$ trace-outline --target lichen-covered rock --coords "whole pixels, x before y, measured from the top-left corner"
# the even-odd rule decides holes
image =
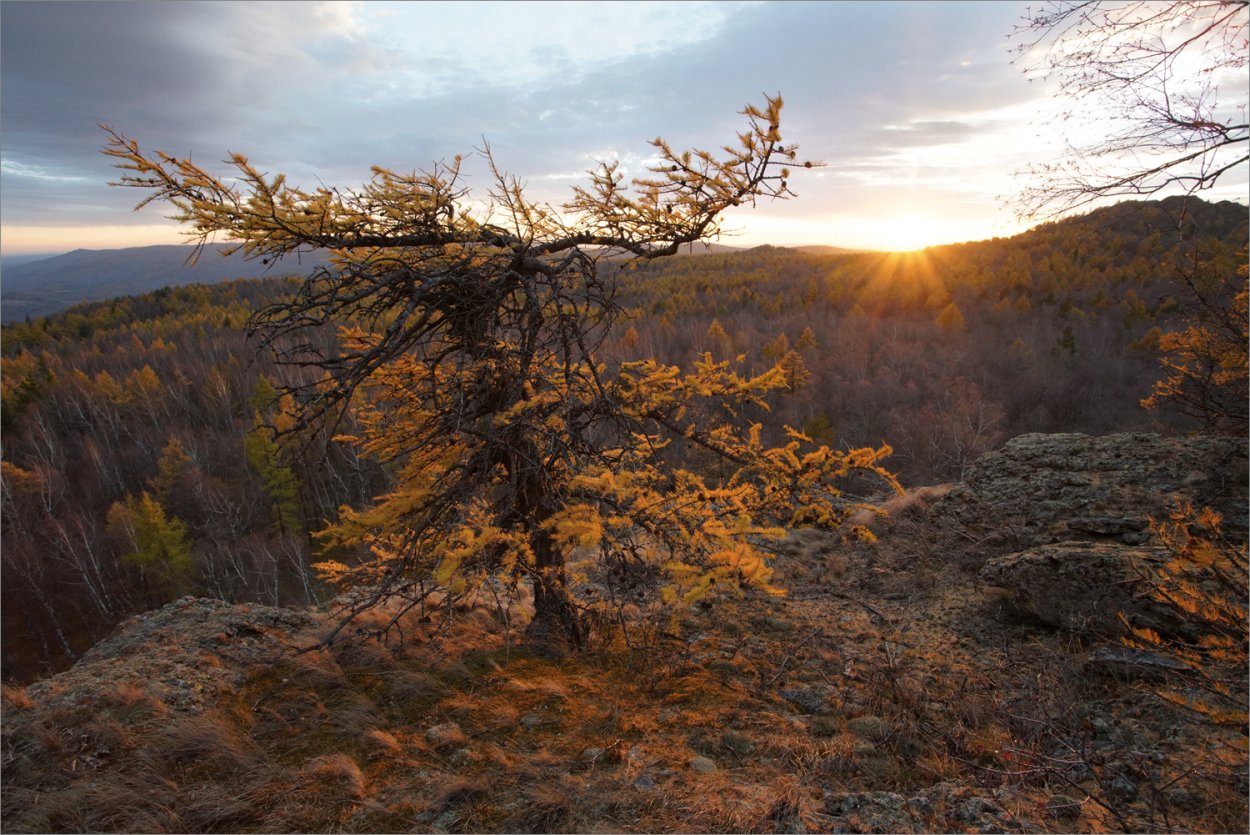
[[[1071,821],[1080,816],[1081,810],[1081,803],[1071,797],[1061,794],[1056,794],[1046,800],[1044,809],[1049,816],[1063,820]]]
[[[907,833],[923,831],[922,821],[915,816],[908,801],[902,795],[892,792],[877,791],[871,792],[832,794],[826,800],[826,811],[837,823],[836,831],[859,833],[889,832],[894,833]]]
[[[981,569],[980,579],[987,584],[1009,590],[1012,602],[1027,614],[1053,626],[1097,635],[1116,636],[1124,632],[1117,613],[1123,612],[1133,625],[1172,633],[1179,627],[1170,611],[1147,596],[1138,569],[1164,564],[1168,556],[1163,549],[1106,543],[1071,541],[1040,546],[990,559]]]
[[[721,737],[720,742],[723,747],[739,757],[745,757],[755,753],[755,745],[746,737],[732,730],[727,730]]]
[[[824,687],[814,688],[787,688],[779,691],[780,696],[806,713],[813,714],[818,714],[827,708],[828,700],[828,688]]]
[[[124,685],[137,687],[173,710],[197,711],[216,701],[218,696],[238,686],[250,664],[270,662],[300,645],[314,642],[305,632],[318,624],[315,617],[303,611],[252,604],[232,604],[218,599],[187,596],[154,610],[137,615],[118,625],[110,635],[86,652],[72,668],[28,687],[30,697],[47,705],[84,703],[97,699],[103,690]]]
[[[1070,434],[1026,434],[1008,441],[1002,448],[981,457],[968,471],[964,483],[953,488],[932,509],[943,522],[997,537],[1016,550],[1078,538],[1113,539],[1135,544],[1143,543],[1148,517],[1165,518],[1179,500],[1212,507],[1223,514],[1228,533],[1244,536],[1247,530],[1247,439],[1211,437],[1172,438],[1146,433],[1120,433],[1101,436]]]
[[[1003,811],[1003,804],[999,800],[977,794],[969,786],[943,781],[928,787],[919,794],[908,798],[895,792],[883,791],[826,793],[824,812],[833,820],[829,831],[855,833],[913,833],[939,831],[1037,831]],[[952,828],[951,823],[957,823],[959,828]],[[944,810],[945,818],[937,810]]]
[[[425,740],[436,748],[448,748],[464,745],[467,741],[467,736],[458,724],[454,722],[447,722],[438,724],[427,729],[425,733]]]
[[[1149,525],[1149,519],[1141,516],[1124,516],[1097,515],[1093,516],[1084,516],[1068,519],[1066,523],[1070,530],[1105,537],[1119,537],[1122,541],[1127,537],[1134,537],[1147,529]],[[1128,544],[1139,544],[1136,542],[1128,542]]]
[[[696,755],[691,758],[689,762],[689,767],[698,773],[707,774],[715,773],[718,769],[716,763],[707,757]]]
[[[890,736],[891,730],[887,724],[879,717],[874,715],[866,715],[850,719],[847,723],[848,730],[860,737],[879,742]]]

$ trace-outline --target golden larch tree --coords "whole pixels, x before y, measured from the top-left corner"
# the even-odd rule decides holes
[[[330,250],[331,264],[305,279],[293,296],[257,313],[251,327],[290,374],[284,386],[297,415],[291,432],[324,425],[354,409],[352,442],[393,468],[395,487],[362,511],[345,508],[321,535],[329,545],[366,546],[369,556],[351,565],[328,561],[319,566],[326,577],[365,588],[343,621],[384,600],[448,606],[480,589],[532,585],[536,610],[531,639],[576,648],[585,642],[588,602],[573,595],[568,565],[575,550],[606,563],[637,562],[664,574],[663,596],[674,603],[749,584],[771,589],[768,540],[797,518],[834,527],[859,505],[841,494],[836,481],[858,469],[894,481],[879,465],[889,448],[835,451],[791,430],[781,446],[766,444],[761,426],[742,418],[744,406],[765,407],[767,394],[786,385],[782,368],[742,377],[731,364],[706,357],[685,371],[650,360],[622,363],[610,370],[596,353],[618,314],[614,277],[623,264],[675,254],[682,245],[716,236],[721,212],[763,198],[789,198],[791,169],[811,167],[780,134],[781,97],[744,109],[745,128],[721,151],[676,151],[662,139],[653,140],[655,162],[644,177],[627,182],[615,162],[600,165],[560,209],[529,200],[518,181],[498,168],[487,146],[482,152],[494,177],[484,208],[476,209],[461,181],[461,158],[409,175],[375,167],[371,182],[357,190],[300,190],[232,155],[232,182],[166,152],[150,152],[108,127],[105,151],[123,172],[118,184],[149,191],[141,203],[166,201],[199,245],[221,234],[249,256],[272,262],[307,248]],[[726,463],[714,478],[673,463],[663,450],[673,444],[701,450]],[[339,327],[339,339],[327,350],[309,335],[326,325]]]

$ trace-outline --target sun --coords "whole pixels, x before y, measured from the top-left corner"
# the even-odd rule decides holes
[[[877,230],[877,247],[883,250],[897,252],[907,252],[919,250],[932,246],[954,242],[963,239],[952,223],[942,221],[923,214],[910,213],[893,216],[882,221]]]

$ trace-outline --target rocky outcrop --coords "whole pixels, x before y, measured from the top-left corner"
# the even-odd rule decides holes
[[[1149,517],[1164,518],[1181,500],[1212,507],[1223,514],[1227,531],[1243,537],[1247,530],[1247,439],[1206,437],[1168,438],[1146,433],[1122,433],[1100,436],[1077,434],[1026,434],[979,458],[964,480],[933,507],[943,523],[959,526],[980,536],[992,537],[1016,550],[1077,539],[1115,541],[1135,545],[1147,542]]]
[[[99,697],[101,692],[120,686],[136,686],[173,710],[197,711],[240,684],[245,669],[253,663],[266,663],[291,650],[301,633],[317,624],[313,615],[294,610],[249,604],[231,604],[221,600],[187,596],[158,609],[132,617],[115,628],[112,634],[91,648],[71,669],[29,686],[30,697],[48,704],[83,704]],[[302,643],[314,643],[307,635]]]
[[[1121,634],[1124,630],[1117,614],[1123,612],[1134,626],[1151,628],[1161,632],[1174,632],[1178,627],[1168,610],[1146,596],[1139,571],[1166,562],[1166,552],[1159,548],[1134,547],[1113,543],[1071,541],[1036,547],[988,560],[980,572],[980,578],[989,585],[1009,589],[1015,604],[1030,616],[1056,627],[1111,637]]]
[[[1167,512],[1175,498],[1213,505],[1245,525],[1245,441],[1070,435],[1020,437],[978,463],[965,485],[919,491],[896,502],[880,539],[849,550],[827,532],[800,530],[778,544],[777,570],[790,595],[745,597],[688,613],[676,632],[624,663],[596,655],[553,661],[513,645],[490,610],[471,611],[450,630],[427,633],[412,613],[404,644],[345,644],[304,654],[333,625],[333,615],[189,597],[127,621],[69,671],[25,688],[4,688],[4,831],[296,831],[497,828],[502,831],[619,830],[619,809],[638,810],[638,830],[743,828],[788,832],[939,832],[1148,831],[1165,810],[1178,831],[1233,831],[1244,818],[1244,764],[1215,758],[1244,740],[1242,729],[1202,727],[1147,692],[1149,684],[1175,682],[1184,658],[1072,637],[995,617],[997,600],[1061,628],[1104,634],[1117,628],[1116,610],[1160,631],[1167,615],[1134,587],[1137,570],[1164,558],[1146,519]],[[1023,768],[1040,779],[985,781],[984,773],[1018,774]]]
[[[1012,815],[1006,807],[1019,805],[1010,789],[1000,789],[990,796],[948,780],[930,786],[912,797],[886,791],[828,793],[825,799],[825,811],[832,825],[828,831],[854,833],[915,833],[941,831],[996,832],[1022,832],[1037,831],[1036,825],[1023,822]],[[961,829],[951,828],[952,819]]]
[[[970,539],[990,542],[979,577],[986,584],[1008,590],[1011,604],[1020,613],[1057,627],[1108,638],[1123,634],[1119,612],[1134,626],[1177,635],[1185,630],[1168,609],[1151,598],[1141,574],[1167,560],[1167,551],[1152,544],[1151,519],[1164,519],[1181,503],[1213,507],[1223,515],[1226,535],[1245,538],[1247,526],[1247,441],[1243,438],[1165,438],[1157,435],[1123,433],[1097,437],[1078,434],[1023,435],[978,460],[963,483],[954,489],[934,508],[941,520]]]

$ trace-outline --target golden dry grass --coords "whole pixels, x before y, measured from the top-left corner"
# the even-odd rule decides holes
[[[488,607],[460,613],[449,628],[405,620],[406,643],[368,642],[298,655],[251,669],[243,686],[206,712],[172,711],[135,684],[121,683],[90,706],[49,710],[17,690],[5,689],[5,830],[10,831],[237,831],[778,832],[857,826],[828,799],[846,793],[883,791],[934,798],[915,824],[929,831],[961,831],[971,825],[959,816],[973,791],[1038,830],[1102,831],[1128,821],[1208,831],[1234,826],[1244,812],[1244,750],[1212,747],[1198,736],[1174,742],[1208,755],[1161,762],[1125,762],[1144,797],[1131,803],[1081,802],[1076,816],[1049,817],[1044,804],[1055,795],[1108,798],[1112,766],[1093,760],[1075,787],[1039,758],[1110,737],[1090,737],[1090,717],[1113,708],[1131,730],[1178,721],[1133,689],[1087,679],[1071,653],[1014,628],[974,647],[952,637],[951,626],[910,619],[902,605],[858,595],[877,577],[861,554],[846,556],[846,585],[809,594],[801,572],[789,598],[722,599],[677,618],[643,620],[627,635],[602,631],[592,653],[558,659],[537,656],[516,643],[517,633]],[[934,621],[968,609],[967,588],[924,598]],[[435,745],[425,732],[445,722],[457,724],[463,737]],[[798,558],[816,566],[828,555],[812,540]],[[1148,809],[1146,790],[1165,785],[1171,793]]]
[[[5,711],[19,711],[32,709],[34,705],[25,688],[17,685],[4,685],[0,693],[0,703]]]
[[[326,784],[329,791],[341,791],[353,799],[362,800],[367,794],[366,780],[359,766],[349,755],[341,753],[333,753],[314,758],[302,771],[303,775],[312,782],[320,782]]]

